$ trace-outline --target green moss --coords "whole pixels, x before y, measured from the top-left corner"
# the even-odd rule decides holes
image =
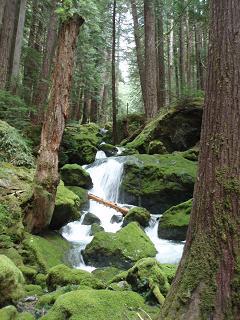
[[[19,268],[23,274],[26,281],[30,283],[35,281],[36,275],[37,275],[37,271],[36,268],[28,266],[22,265],[23,266],[19,266]]]
[[[121,320],[125,319],[132,320],[140,319],[137,314],[140,308],[145,309],[143,298],[134,292],[125,292],[101,290],[81,290],[67,293],[59,297],[53,307],[46,316],[43,317],[42,320],[64,320],[67,314],[70,319],[87,320]]]
[[[80,207],[81,207],[86,204],[86,203],[88,200],[88,194],[87,190],[83,189],[83,188],[75,186],[67,186],[68,189],[76,194],[79,198],[80,203]]]
[[[51,233],[45,234],[44,237],[30,235],[26,236],[26,238],[23,243],[25,248],[28,252],[28,263],[33,265],[37,265],[39,270],[43,272],[47,272],[50,268],[54,266],[64,262],[65,254],[69,248],[69,243],[64,239],[58,233],[52,232]]]
[[[92,185],[92,180],[89,173],[80,166],[81,165],[75,164],[67,164],[62,167],[60,171],[62,180],[63,180],[65,185],[70,186],[74,186],[83,187],[88,189],[92,188],[93,184]]]
[[[1,309],[0,310],[0,319],[3,320],[16,320],[17,315],[18,313],[16,308],[12,305],[5,307]]]
[[[64,132],[60,155],[60,164],[61,166],[67,163],[76,163],[81,165],[90,163],[94,162],[97,151],[97,146],[102,142],[102,138],[99,132],[99,127],[93,123],[82,125],[74,124],[67,126]]]
[[[34,296],[32,295],[40,296],[44,294],[42,287],[40,285],[28,284],[29,285],[25,285],[24,287],[26,294],[26,296]]]
[[[117,154],[118,150],[116,147],[110,144],[104,143],[105,144],[101,144],[99,147],[99,149],[105,152],[107,156],[113,156]]]
[[[97,223],[93,223],[91,226],[90,236],[91,234],[91,236],[96,234],[96,233],[104,231],[104,228],[98,224]]]
[[[55,207],[50,225],[51,229],[59,229],[63,226],[72,221],[78,220],[80,218],[81,214],[79,208],[80,210],[80,205],[81,205],[79,197],[73,192],[64,186],[60,185],[59,185],[57,189],[57,191],[55,203]]]
[[[163,214],[161,218],[159,223],[158,234],[160,238],[176,240],[185,240],[188,226],[190,219],[190,215],[192,207],[192,199],[187,201],[176,206],[172,207],[165,212]]]
[[[36,279],[35,280],[36,284],[41,286],[43,288],[47,287],[46,286],[46,282],[47,276],[48,275],[40,273],[36,275]]]
[[[173,280],[175,277],[177,269],[178,266],[174,264],[161,264],[161,268],[164,273],[165,274],[167,278],[169,283],[171,284]]]
[[[98,232],[95,236],[90,244],[89,243],[83,253],[85,261],[90,264],[96,266],[100,267],[107,266],[113,266],[123,268],[127,268],[133,265],[135,262],[144,257],[154,257],[156,254],[156,250],[152,242],[136,222],[132,222],[122,229],[116,233]]]
[[[174,205],[182,202],[192,197],[197,168],[197,163],[184,158],[181,153],[177,152],[173,154],[159,155],[137,155],[130,157],[128,161],[124,164],[124,175],[121,187],[125,202],[136,205],[139,203],[146,208],[152,213],[161,213],[168,209]]]
[[[156,154],[163,154],[167,153],[167,151],[165,147],[161,141],[158,140],[154,140],[150,142],[147,150],[147,153],[151,155]]]
[[[131,222],[135,222],[133,221],[139,222],[140,226],[144,227],[144,228],[148,226],[151,216],[149,211],[144,208],[139,207],[135,207],[130,209],[125,217],[123,222],[123,226],[125,226]]]
[[[23,313],[19,313],[16,320],[35,320],[35,318],[31,313],[27,312],[21,312]]]
[[[20,269],[22,272],[21,268],[24,267],[23,264],[23,258],[15,248],[11,247],[11,248],[4,249],[0,249],[0,254],[2,254],[6,256],[11,260],[12,260],[15,265],[20,268]]]
[[[107,267],[103,268],[95,269],[92,273],[93,275],[104,282],[109,282],[118,274],[122,272],[122,270],[114,267]]]
[[[87,286],[88,287],[97,289],[101,288],[105,288],[104,287],[103,283],[99,280],[92,274],[86,271],[82,270],[72,269],[64,265],[59,265],[50,269],[46,280],[49,290],[55,290],[58,286],[75,285]]]
[[[0,255],[0,293],[1,291],[0,300],[0,305],[9,301],[14,301],[22,297],[24,292],[23,289],[24,278],[22,273],[10,259],[3,255]]]

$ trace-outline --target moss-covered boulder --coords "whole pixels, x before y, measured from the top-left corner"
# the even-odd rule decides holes
[[[61,175],[61,178],[66,186],[75,186],[82,187],[88,189],[92,188],[93,186],[92,180],[89,173],[80,166],[81,165],[75,164],[67,164],[62,167],[60,171]]]
[[[94,236],[96,233],[104,231],[104,228],[100,225],[97,223],[93,223],[91,227],[90,234],[90,236]]]
[[[162,155],[140,155],[130,156],[124,166],[123,178],[121,188],[121,202],[130,204],[142,206],[154,214],[160,214],[175,205],[187,200],[192,197],[193,191],[197,168],[197,164],[196,162],[185,159],[180,152],[175,152],[177,153]]]
[[[99,150],[104,151],[107,157],[110,157],[116,155],[118,153],[118,149],[114,146],[110,144],[104,143],[103,143],[99,146]]]
[[[122,270],[118,268],[114,267],[102,267],[104,268],[99,268],[94,270],[92,273],[93,275],[104,282],[111,282],[112,279],[118,274],[122,272]]]
[[[42,236],[35,236],[29,234],[24,241],[23,245],[26,251],[26,261],[29,265],[36,266],[38,271],[45,273],[51,268],[62,263],[67,263],[65,256],[66,252],[71,248],[69,242],[64,239],[61,235],[56,232],[50,232]]]
[[[133,320],[137,320],[137,312],[142,312],[138,310],[147,308],[144,304],[144,299],[136,293],[132,292],[124,292],[104,290],[80,290],[76,291],[70,292],[60,296],[56,301],[51,310],[46,315],[41,318],[41,320],[61,320],[66,319],[67,314],[68,319],[87,320],[126,320],[124,319]]]
[[[101,223],[101,221],[97,216],[90,212],[87,212],[83,219],[83,220],[82,224],[85,225],[89,225],[96,224],[100,225]]]
[[[81,165],[85,164],[89,164],[94,162],[97,151],[98,145],[102,142],[103,138],[99,131],[101,130],[96,124],[92,123],[83,125],[76,124],[72,124],[66,127],[64,132],[63,139],[61,146],[60,155],[60,165],[62,166],[68,163],[76,163]]]
[[[3,255],[0,255],[0,293],[1,291],[0,300],[0,306],[4,304],[4,303],[11,302],[17,300],[23,296],[24,292],[23,286],[24,282],[24,278],[22,273],[11,260],[7,257]]]
[[[84,206],[87,203],[88,199],[88,193],[86,189],[80,187],[74,186],[66,186],[66,188],[70,190],[76,194],[79,198],[80,204],[80,208]]]
[[[131,208],[125,217],[123,222],[123,226],[125,226],[130,223],[135,221],[139,223],[140,225],[141,226],[145,228],[146,227],[149,225],[149,222],[151,218],[150,212],[144,208],[138,207],[133,207],[135,208]]]
[[[33,315],[27,312],[18,313],[17,309],[12,305],[10,305],[5,307],[1,309],[0,310],[0,319],[3,320],[34,320],[35,318]]]
[[[0,120],[0,161],[12,163],[13,165],[18,166],[32,167],[34,163],[34,160],[29,142],[19,133],[19,131],[5,122]]]
[[[98,232],[94,237],[92,241],[88,244],[83,252],[84,259],[87,263],[96,267],[114,266],[118,268],[122,268],[125,269],[130,267],[137,261],[142,258],[147,257],[154,257],[156,254],[156,250],[153,244],[149,238],[139,226],[137,222],[132,222],[122,229],[116,233]]]
[[[158,229],[158,234],[160,238],[172,240],[180,240],[182,241],[186,239],[186,237],[188,226],[190,219],[190,215],[192,207],[192,200],[188,200],[188,201],[172,207],[163,213],[162,217],[160,219]]]
[[[103,282],[98,279],[92,274],[88,272],[83,270],[73,269],[68,267],[64,265],[57,265],[49,270],[49,271],[46,282],[47,282],[48,289],[51,291],[55,290],[58,287],[62,287],[68,285],[78,285],[85,286],[91,288],[99,289],[104,288],[104,286]]]
[[[68,223],[79,219],[81,215],[80,209],[81,205],[79,197],[73,192],[71,190],[60,184],[57,189],[57,191],[55,203],[55,207],[50,225],[50,228],[54,230],[58,230],[59,229]]]
[[[131,142],[126,144],[127,147],[137,149],[141,153],[148,153],[149,145],[152,141],[157,140],[161,142],[168,152],[179,151],[184,151],[194,146],[199,141],[201,128],[203,99],[187,99],[180,102],[176,105],[170,108],[162,110],[159,116],[145,126],[144,130]],[[161,147],[160,150],[162,152]]]
[[[156,154],[163,154],[167,153],[167,151],[164,145],[161,141],[157,140],[154,140],[150,142],[147,150],[147,153],[151,155]]]

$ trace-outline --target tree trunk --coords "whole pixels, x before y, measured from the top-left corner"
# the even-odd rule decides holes
[[[10,87],[12,92],[16,94],[18,80],[19,80],[20,63],[22,47],[25,20],[26,10],[26,0],[21,0],[20,3],[19,15],[18,22],[17,31],[14,50],[12,67],[11,74],[11,82]]]
[[[34,181],[33,200],[33,209],[28,215],[26,219],[27,224],[30,230],[37,233],[42,231],[50,224],[55,204],[55,199],[57,187],[59,182],[58,165],[58,153],[69,110],[69,101],[74,61],[74,55],[80,27],[83,23],[83,19],[76,14],[74,17],[64,22],[61,27],[58,40],[58,46],[56,54],[55,65],[54,71],[52,77],[52,86],[49,104],[42,130],[39,154],[37,161],[37,167]]]
[[[57,34],[57,17],[56,10],[57,0],[52,0],[51,5],[51,11],[49,21],[47,37],[46,44],[46,49],[44,55],[40,77],[36,88],[34,92],[33,100],[33,104],[35,105],[37,110],[36,115],[36,121],[38,124],[42,123],[44,116],[44,107],[46,103],[48,95],[49,89],[49,79],[51,68],[52,60],[54,52],[56,42]]]
[[[202,43],[200,35],[198,30],[198,26],[196,25],[194,26],[195,32],[195,44],[196,60],[197,78],[197,89],[200,90],[204,90],[204,84],[203,67],[201,53]]]
[[[148,120],[152,118],[157,114],[158,107],[157,96],[157,64],[155,42],[156,35],[155,28],[155,23],[154,2],[151,0],[144,0],[144,18],[145,40],[145,101],[145,112]]]
[[[17,0],[8,0],[5,6],[4,14],[3,18],[1,31],[0,36],[0,71],[1,69],[0,76],[0,89],[5,89],[9,75],[9,70],[11,57],[12,45],[14,37],[15,20],[16,16],[17,4]]]
[[[180,92],[179,75],[179,62],[178,64],[179,58],[176,41],[177,37],[177,36],[176,32],[173,32],[173,53],[174,63],[175,79],[175,83],[176,97],[179,98],[180,96]]]
[[[91,98],[90,98],[88,93],[84,92],[84,98],[83,111],[82,124],[87,124],[89,121],[90,112],[91,102]]]
[[[114,0],[113,5],[113,23],[112,32],[113,30],[112,39],[112,112],[113,132],[113,143],[114,145],[117,144],[118,137],[117,136],[117,110],[116,91],[116,0]]]
[[[180,19],[179,26],[179,76],[180,92],[181,96],[184,92],[185,84],[185,43],[184,38],[185,30],[184,26],[185,20],[184,22],[185,16],[186,15],[182,15]],[[183,11],[183,9],[181,4],[181,8]]]
[[[136,0],[131,0],[132,15],[133,19],[134,29],[134,36],[135,40],[136,50],[137,63],[139,72],[140,82],[142,93],[143,101],[145,106],[145,75],[144,56],[144,50],[143,50],[140,38],[140,30],[139,26],[137,9]]]
[[[0,0],[0,34],[1,32],[2,25],[4,13],[6,2],[8,0]]]
[[[175,320],[202,320],[206,319],[219,320],[240,320],[240,312],[239,288],[240,280],[240,181],[240,126],[239,122],[240,106],[240,4],[239,0],[211,0],[210,5],[210,40],[208,62],[208,72],[205,104],[203,118],[198,176],[195,187],[192,213],[183,255],[177,274],[162,310],[162,319]]]
[[[96,123],[97,121],[98,107],[98,103],[96,99],[97,98],[93,98],[91,99],[90,114],[90,121]]]
[[[158,92],[158,110],[165,106],[165,68],[164,53],[164,49],[163,20],[163,5],[162,0],[158,0],[158,5],[159,9],[157,21],[157,40],[158,66],[158,84],[157,88]]]

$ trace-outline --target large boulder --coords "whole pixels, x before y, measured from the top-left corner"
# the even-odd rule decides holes
[[[1,291],[0,300],[0,306],[8,302],[11,302],[16,300],[22,297],[24,293],[23,286],[24,282],[24,278],[22,273],[10,259],[4,255],[0,255],[0,293]]]
[[[161,152],[161,153],[186,150],[194,146],[199,141],[201,128],[203,99],[187,99],[170,108],[162,110],[159,116],[146,125],[146,127],[141,132],[133,141],[126,144],[127,147],[136,149],[141,153],[146,153],[149,151],[153,154],[153,149],[157,147],[157,151]],[[163,145],[157,145],[156,141],[160,141]],[[154,145],[149,144],[154,141]]]
[[[147,257],[154,257],[156,254],[156,250],[153,244],[149,238],[139,226],[137,222],[132,222],[122,229],[116,233],[98,232],[94,237],[92,241],[88,244],[83,252],[83,255],[85,262],[96,267],[114,266],[118,268],[123,268],[123,269],[131,267],[135,262],[142,258]]]
[[[190,215],[192,207],[192,200],[188,200],[188,201],[172,207],[163,213],[162,217],[160,218],[158,230],[158,234],[160,238],[171,240],[180,240],[182,241],[186,239],[186,237],[188,226],[190,219]]]
[[[60,171],[61,175],[61,178],[66,186],[75,186],[82,187],[87,189],[91,189],[93,186],[92,180],[89,173],[80,166],[81,165],[75,164],[67,164],[62,167]]]
[[[50,225],[50,228],[54,230],[58,230],[59,229],[68,223],[79,219],[81,215],[80,209],[81,205],[79,197],[73,192],[64,186],[65,185],[60,184],[57,189],[57,191],[55,203],[55,207]]]
[[[56,302],[48,313],[40,319],[45,320],[55,320],[66,319],[67,314],[69,319],[94,320],[111,320],[136,319],[138,313],[144,316],[144,314],[139,310],[146,310],[147,314],[151,314],[151,309],[156,309],[148,307],[144,303],[144,299],[138,294],[134,292],[121,292],[106,290],[77,290],[79,291],[74,291],[64,294],[57,298]]]
[[[80,285],[86,287],[98,289],[100,289],[104,288],[104,285],[102,281],[101,281],[92,274],[89,272],[82,270],[74,269],[70,268],[65,265],[57,265],[49,270],[49,271],[46,282],[47,282],[48,289],[51,291],[55,290],[57,287],[61,287],[69,285]]]
[[[187,200],[192,197],[193,191],[197,168],[197,162],[188,160],[181,153],[177,152],[176,153],[163,155],[137,155],[129,157],[127,162],[124,165],[124,170],[121,188],[121,202],[138,206],[139,205],[149,210],[153,214],[160,214],[175,205]]]
[[[85,225],[89,225],[96,224],[100,225],[101,223],[101,221],[97,216],[90,212],[87,212],[83,220],[82,224]]]
[[[57,265],[65,263],[68,264],[66,257],[66,252],[70,249],[70,245],[68,241],[63,238],[59,233],[55,232],[49,232],[41,236],[37,236],[28,234],[23,242],[23,247],[26,251],[25,256],[26,254],[25,260],[27,264],[31,265],[36,267],[39,272],[45,273],[51,268]]]
[[[85,164],[89,164],[94,162],[96,154],[98,149],[97,150],[98,145],[102,142],[103,138],[100,133],[100,129],[94,122],[89,124],[82,125],[76,124],[72,124],[67,126],[64,132],[63,139],[61,146],[60,155],[60,164],[61,166],[68,163],[76,163],[81,165]]]
[[[141,226],[145,228],[146,227],[149,225],[149,222],[151,218],[150,212],[144,208],[139,207],[135,207],[130,209],[125,217],[123,222],[123,226],[125,226],[134,221],[139,223],[140,225]]]

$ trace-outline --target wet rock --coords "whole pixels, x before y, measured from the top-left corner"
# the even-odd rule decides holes
[[[109,157],[117,155],[118,151],[118,149],[114,146],[110,144],[103,143],[103,145],[102,143],[99,147],[99,150],[103,151],[104,153],[105,151],[106,156]]]
[[[120,194],[121,202],[143,207],[150,211],[153,214],[160,214],[162,213],[171,207],[189,199],[192,197],[197,169],[197,162],[188,160],[179,151],[172,154],[160,155],[140,155],[130,156],[124,166],[123,178],[121,186],[121,192]]]
[[[125,269],[131,267],[135,262],[144,257],[154,257],[156,254],[156,250],[153,244],[149,238],[139,226],[136,222],[132,222],[122,229],[115,233],[100,232],[95,235],[92,241],[88,244],[83,252],[84,261],[88,264],[97,267],[101,267],[112,266]]]
[[[95,215],[93,213],[88,212],[85,216],[82,223],[84,225],[89,225],[96,224],[100,225],[101,224],[101,220]]]
[[[182,241],[186,239],[186,237],[188,226],[190,219],[190,215],[192,207],[192,200],[189,200],[185,202],[171,208],[164,212],[160,220],[158,228],[158,234],[160,238],[171,240],[178,240]]]
[[[144,208],[136,207],[133,208],[132,207],[124,218],[123,225],[124,226],[125,226],[134,221],[139,223],[143,228],[146,228],[149,224],[149,222],[151,218],[150,212]]]
[[[87,189],[91,189],[93,186],[92,180],[89,173],[80,166],[81,165],[75,164],[66,164],[60,169],[61,177],[61,178],[66,186],[75,186],[82,187]]]
[[[116,215],[113,215],[110,222],[113,224],[115,223],[119,223],[122,222],[123,218],[123,216],[119,214],[120,215],[114,214]]]

